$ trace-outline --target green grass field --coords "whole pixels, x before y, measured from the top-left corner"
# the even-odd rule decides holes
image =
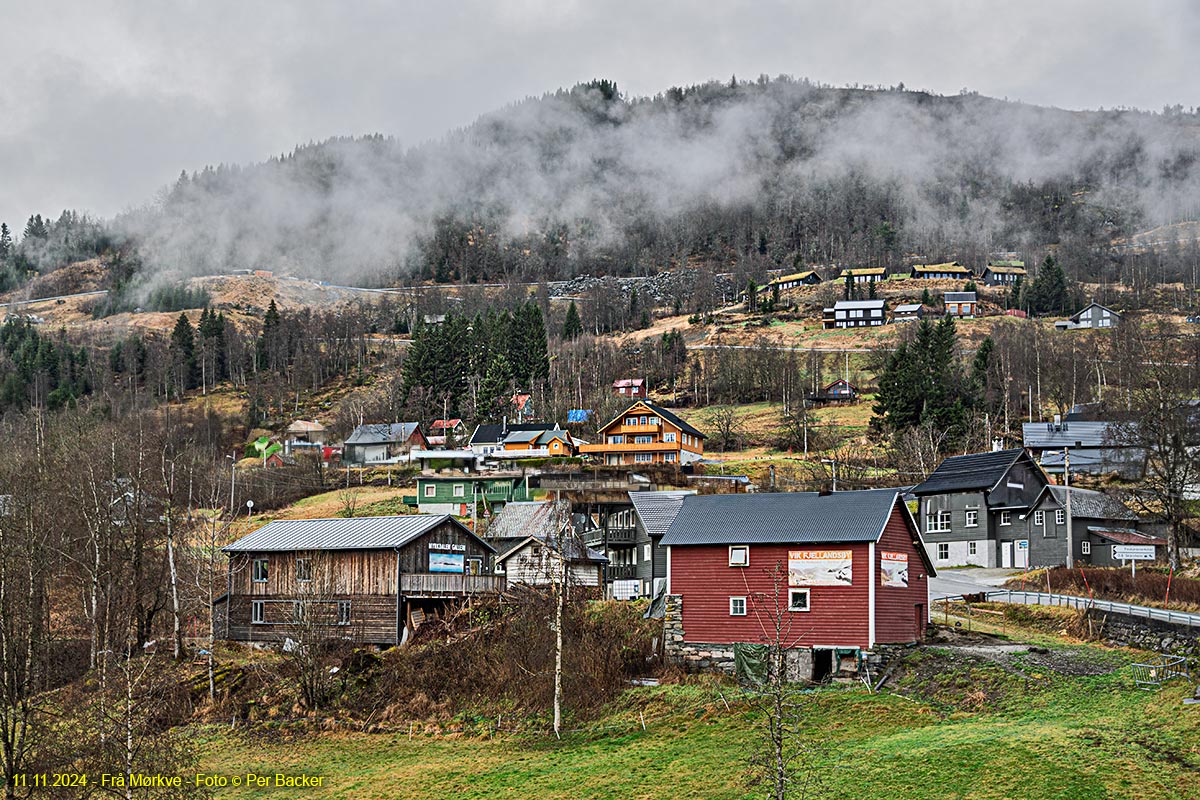
[[[870,695],[863,687],[829,688],[804,696],[805,740],[817,746],[809,774],[819,777],[825,791],[809,796],[868,798],[1007,798],[1077,800],[1100,798],[1200,798],[1200,708],[1180,705],[1190,688],[1177,683],[1156,694],[1134,690],[1126,668],[1102,676],[1069,676],[1027,668],[1024,679],[998,667],[973,665],[938,671],[922,697],[902,680],[896,688],[923,700],[888,692]],[[216,797],[301,796],[311,798],[621,798],[747,798],[746,754],[757,720],[728,685],[722,690],[733,706],[729,711],[711,684],[631,689],[608,717],[559,741],[537,733],[489,735],[486,722],[475,722],[474,732],[441,736],[389,734],[232,734],[224,727],[198,728],[202,771],[226,774],[298,772],[324,776],[323,788],[299,790],[221,789]],[[649,720],[643,733],[638,712]]]

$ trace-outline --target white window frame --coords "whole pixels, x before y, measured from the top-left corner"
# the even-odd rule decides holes
[[[635,463],[650,463],[653,461],[653,457],[652,453],[638,452],[634,454],[634,459]]]
[[[1011,511],[1000,511],[999,525],[1003,526],[1007,526],[1011,525]]]
[[[255,558],[252,563],[252,583],[267,583],[269,578],[269,559],[265,558]]]
[[[731,596],[729,599],[729,612],[730,616],[746,616],[747,612],[747,598],[743,596]]]
[[[648,435],[635,435],[633,444],[653,444],[653,436],[646,434]]]
[[[1065,525],[1066,521],[1065,509],[1060,509],[1056,510],[1055,516],[1056,524],[1059,525]]]
[[[676,432],[665,432],[663,435],[663,441],[672,443],[676,442]]]
[[[937,533],[940,532],[949,532],[951,529],[951,512],[947,510],[940,510],[927,512],[926,519],[927,532]]]
[[[261,600],[251,600],[251,624],[266,624],[265,617],[265,601]]]
[[[1081,543],[1081,555],[1091,555],[1091,542],[1087,540],[1083,540]]]
[[[659,417],[655,416],[650,416],[648,419],[650,425],[659,425],[660,421]]]
[[[431,498],[436,497],[437,489],[436,484],[432,483],[425,484],[423,496],[426,498]]]
[[[787,610],[790,612],[809,612],[811,609],[811,604],[810,589],[806,588],[789,588],[788,593],[788,606]],[[804,597],[803,607],[797,607],[796,599],[799,597]]]
[[[311,558],[307,557],[297,557],[295,561],[296,582],[311,582],[312,578],[312,569]]]
[[[465,497],[465,484],[453,484],[452,491],[454,497]]]
[[[608,444],[624,444],[624,439],[623,435],[610,435],[608,438]]]
[[[978,551],[977,542],[975,541],[969,541],[968,544],[968,556],[976,556]]]
[[[969,509],[965,511],[965,527],[971,528],[978,527],[978,510]]]
[[[628,426],[637,426],[637,417],[627,417],[624,423]]]
[[[750,563],[749,552],[749,547],[745,545],[733,545],[728,547],[728,565],[731,567],[748,567]],[[744,556],[740,559],[735,560],[735,552],[739,552]]]
[[[352,601],[348,600],[339,600],[337,603],[337,626],[349,626],[351,623]]]
[[[949,561],[949,543],[943,542],[937,544],[937,561]]]
[[[1033,521],[1035,526],[1044,526],[1044,511],[1039,510],[1034,512],[1034,519]]]
[[[674,463],[676,460],[676,454],[673,452],[669,452],[664,455],[666,463]]]
[[[643,545],[643,560],[646,562],[650,562],[652,558],[652,546],[649,542]]]

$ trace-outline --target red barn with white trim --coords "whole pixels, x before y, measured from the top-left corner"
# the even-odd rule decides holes
[[[917,642],[923,638],[929,610],[929,578],[935,574],[911,515],[897,490],[887,489],[824,494],[794,493],[692,496],[685,498],[661,543],[668,548],[668,645],[682,661],[722,660],[712,654],[732,648],[737,643],[768,644],[780,639],[786,648],[812,650],[817,673],[822,671],[816,651],[867,651],[879,645]]]

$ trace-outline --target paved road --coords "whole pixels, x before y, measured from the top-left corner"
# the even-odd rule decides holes
[[[930,580],[930,599],[991,591],[997,589],[1010,577],[1020,574],[1021,570],[967,568],[963,569],[946,569],[939,572],[937,576]]]

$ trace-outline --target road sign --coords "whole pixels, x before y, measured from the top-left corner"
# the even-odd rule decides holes
[[[1113,545],[1112,555],[1115,560],[1146,560],[1153,561],[1156,557],[1156,548],[1152,545]]]

